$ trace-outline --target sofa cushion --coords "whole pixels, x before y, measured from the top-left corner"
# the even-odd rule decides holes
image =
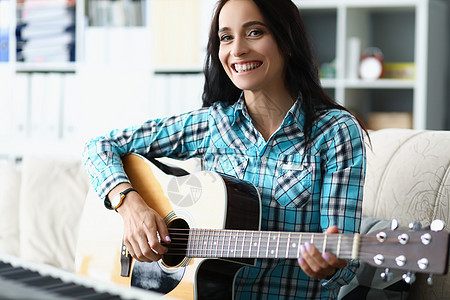
[[[408,222],[419,221],[428,226],[432,220],[437,219],[448,221],[450,209],[448,200],[450,196],[450,132],[442,131],[425,131],[388,129],[376,131],[370,134],[372,141],[372,148],[368,147],[367,152],[367,174],[364,192],[363,213],[370,216],[386,219],[396,218],[407,227]]]
[[[88,189],[88,180],[80,161],[56,160],[28,157],[24,157],[23,164],[22,186],[20,197],[20,249],[22,258],[40,263],[45,263],[73,271],[74,261],[74,255],[77,237],[79,221]]]
[[[20,183],[21,182],[20,171],[17,166],[7,162],[0,162],[0,210],[1,214],[0,223],[0,253],[4,253],[16,256],[19,256],[19,205]]]
[[[369,216],[385,219],[397,218],[403,226],[407,226],[409,222],[420,221],[424,226],[428,226],[433,219],[442,219],[447,225],[444,230],[449,230],[450,218],[450,207],[449,203],[450,195],[450,131],[384,129],[370,132],[372,147],[367,146],[367,176],[364,190],[363,213]],[[435,276],[432,288],[426,284],[426,274],[418,274],[417,279],[412,288],[408,299],[447,299],[450,294],[450,275],[442,276]]]

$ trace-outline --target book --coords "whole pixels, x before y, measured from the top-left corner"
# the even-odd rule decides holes
[[[0,0],[0,62],[8,62],[9,60],[9,0]]]
[[[44,62],[64,62],[75,61],[75,49],[76,45],[75,34],[75,9],[74,2],[66,0],[24,0],[17,3],[17,11],[18,19],[15,32],[16,38],[16,61],[37,63]]]

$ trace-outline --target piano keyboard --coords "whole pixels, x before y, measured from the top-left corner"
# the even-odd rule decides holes
[[[86,278],[51,266],[24,261],[18,258],[0,253],[0,299],[8,299],[12,300],[25,299],[35,300],[78,299],[106,300],[125,299],[159,299],[161,295],[151,292],[136,288],[128,288],[109,283],[101,282]]]

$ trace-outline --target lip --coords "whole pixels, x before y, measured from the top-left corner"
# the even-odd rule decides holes
[[[255,60],[256,61],[245,61],[235,62],[230,64],[231,69],[237,74],[245,74],[252,71],[259,69],[263,64],[263,63],[264,62]],[[253,65],[250,69],[243,71],[237,71],[236,66],[237,65],[245,65],[249,66]]]

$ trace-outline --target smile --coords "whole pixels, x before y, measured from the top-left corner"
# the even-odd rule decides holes
[[[232,64],[232,68],[238,73],[241,73],[253,70],[261,66],[262,64],[262,62],[251,62],[247,63],[240,63]]]

